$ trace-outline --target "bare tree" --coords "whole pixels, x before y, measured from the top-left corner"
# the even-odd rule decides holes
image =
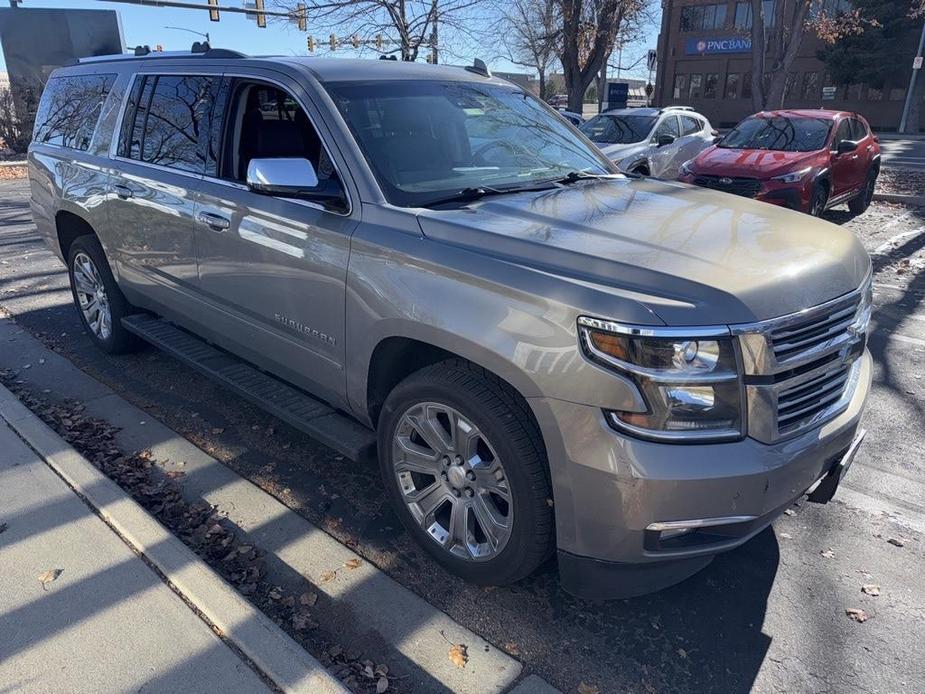
[[[637,21],[648,4],[647,0],[559,0],[562,19],[562,32],[559,56],[566,82],[569,109],[581,113],[584,95],[589,86],[609,59],[618,38],[628,25]]]
[[[381,53],[385,55],[394,55],[404,61],[415,61],[424,49],[441,46],[437,39],[438,23],[440,31],[451,30],[455,33],[468,34],[472,32],[472,11],[485,0],[304,0],[309,31],[332,32],[342,38],[346,36],[353,37],[362,46],[375,45],[376,35],[383,35],[385,41]],[[271,0],[274,6],[294,14],[299,4],[293,0]]]
[[[547,92],[547,75],[557,59],[561,29],[559,5],[558,0],[513,0],[512,7],[502,10],[505,21],[505,41],[508,51],[508,58],[512,63],[534,69],[538,73],[540,99],[545,99],[551,96]]]

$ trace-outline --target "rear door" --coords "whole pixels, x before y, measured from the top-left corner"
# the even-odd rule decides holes
[[[197,314],[195,296],[198,282],[197,253],[194,226],[196,207],[194,194],[206,168],[209,118],[220,82],[220,74],[188,74],[179,67],[163,71],[136,74],[124,110],[119,137],[114,139],[116,165],[110,178],[110,224],[119,243],[116,256],[124,288],[130,299],[174,318],[183,317],[192,318]]]
[[[684,114],[678,116],[680,123],[680,131],[681,135],[674,145],[674,153],[662,177],[672,179],[677,178],[681,164],[693,158],[703,150],[712,140],[711,130],[708,124],[698,116]]]
[[[855,178],[858,186],[865,185],[872,163],[875,149],[873,140],[867,127],[859,118],[852,117],[850,120],[852,136],[852,139],[859,144],[857,152],[858,156],[855,174]]]
[[[251,192],[244,183],[250,159],[292,157],[309,158],[320,178],[340,177],[316,124],[321,121],[302,86],[278,72],[254,70],[249,78],[226,78],[213,132],[220,161],[217,174],[206,177],[196,196],[199,205],[195,233],[199,254],[199,280],[204,299],[212,306],[206,317],[212,339],[256,364],[336,404],[344,401],[344,332],[345,286],[350,237],[357,223],[358,210],[322,206],[314,202]]]

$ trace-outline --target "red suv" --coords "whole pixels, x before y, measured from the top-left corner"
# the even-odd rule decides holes
[[[820,110],[781,110],[759,113],[745,119],[721,139],[681,166],[679,180],[685,182],[745,196],[819,216],[827,209],[846,202],[852,213],[858,214],[866,210],[872,199],[880,164],[879,139],[872,134],[866,119],[855,113]]]

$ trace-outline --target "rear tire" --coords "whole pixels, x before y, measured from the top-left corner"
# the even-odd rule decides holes
[[[99,349],[110,354],[122,354],[136,350],[141,344],[140,340],[122,326],[121,319],[138,311],[126,299],[116,284],[102,246],[96,236],[87,234],[74,240],[68,251],[68,272],[73,299],[85,331]]]
[[[872,201],[876,184],[877,172],[871,171],[868,175],[863,191],[848,202],[848,206],[851,213],[855,215],[861,214],[868,209]]]
[[[379,418],[378,435],[379,457],[384,485],[396,511],[409,533],[445,569],[469,582],[485,585],[504,585],[526,577],[552,554],[554,534],[548,466],[542,442],[523,399],[496,377],[464,360],[452,359],[423,368],[403,381],[388,395]]]

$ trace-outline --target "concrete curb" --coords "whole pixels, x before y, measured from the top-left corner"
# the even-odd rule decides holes
[[[25,167],[27,166],[27,161],[23,160],[21,161],[4,161],[0,162],[0,168]]]
[[[879,201],[904,204],[915,206],[925,206],[925,196],[908,195],[888,193],[881,193],[875,192],[873,198],[875,201]]]
[[[170,533],[119,487],[64,441],[5,388],[0,385],[0,416],[54,470],[99,513],[102,518],[168,579],[178,592],[194,605],[223,636],[253,662],[256,667],[284,692],[345,694],[348,690],[273,622],[240,595],[175,536]]]

